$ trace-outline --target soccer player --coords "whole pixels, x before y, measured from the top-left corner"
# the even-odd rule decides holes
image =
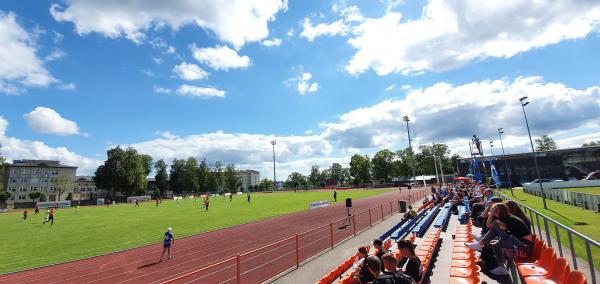
[[[247,202],[250,203],[251,202],[251,198],[250,193],[247,193]]]
[[[172,233],[172,228],[168,228],[167,232],[164,233],[163,246],[163,250],[160,259],[161,263],[162,262],[165,252],[168,251],[168,259],[173,259],[173,257],[171,255],[171,245],[174,244],[174,237]]]
[[[39,206],[36,202],[35,207],[35,208],[34,215],[40,214],[39,213]]]
[[[48,222],[51,222],[51,225],[53,225],[54,219],[54,215],[55,213],[54,208],[51,208],[47,213],[46,220],[42,223],[44,224]]]
[[[205,200],[205,211],[208,211],[209,207],[209,200],[208,196]]]
[[[334,188],[333,199],[334,197],[334,202],[337,202],[337,192]]]
[[[159,198],[157,198],[156,201],[156,207],[160,206],[159,205]]]
[[[233,196],[232,192],[229,196],[229,200],[231,204]]]
[[[80,204],[77,204],[76,207],[75,214],[78,215],[79,215],[80,208]]]
[[[28,216],[28,209],[25,209],[23,212],[23,219],[26,220]]]
[[[135,199],[135,207],[139,207],[139,200],[137,199]]]

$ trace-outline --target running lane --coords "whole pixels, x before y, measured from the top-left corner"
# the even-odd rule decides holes
[[[155,244],[77,261],[70,262],[0,276],[0,283],[148,283],[165,281],[174,277],[244,253],[316,227],[328,224],[345,216],[346,210],[343,200],[335,205],[327,208],[300,212],[178,239],[172,249],[174,259],[157,263],[163,245]],[[295,259],[294,255],[280,247],[267,252],[267,254],[246,261],[241,265],[258,268],[248,275],[247,283],[259,282],[280,272],[287,265],[286,261]],[[395,191],[353,201],[353,212],[360,212],[384,204],[389,211],[391,201],[397,209],[397,200],[405,199],[408,195],[408,190],[402,190],[402,194]],[[195,283],[206,283],[236,281],[230,279],[236,263],[226,263],[212,271],[203,272],[211,276]],[[281,258],[280,268],[272,265],[267,269],[260,269],[264,259]],[[352,234],[351,229],[339,230],[335,228],[336,241]],[[316,242],[307,244],[304,253],[313,254],[321,249],[314,247]],[[204,275],[193,275],[190,279],[196,279]],[[415,194],[425,189],[416,189],[411,192]],[[329,242],[327,235],[323,233],[320,237],[327,237],[324,241]],[[293,240],[289,246],[293,250]],[[311,245],[315,248],[311,251]]]

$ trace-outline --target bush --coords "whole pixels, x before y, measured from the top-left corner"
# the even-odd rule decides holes
[[[66,200],[70,200],[68,201],[72,200],[72,193],[69,192],[66,198]]]

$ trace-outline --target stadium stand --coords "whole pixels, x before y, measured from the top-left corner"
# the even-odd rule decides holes
[[[434,227],[437,228],[442,228],[442,231],[445,231],[449,221],[450,215],[450,203],[447,203],[442,209],[438,215],[434,222]]]
[[[417,224],[412,230],[412,232],[416,234],[417,236],[422,237],[425,233],[430,225],[437,214],[439,210],[439,205],[436,205],[436,206],[429,210],[423,219],[417,223]]]

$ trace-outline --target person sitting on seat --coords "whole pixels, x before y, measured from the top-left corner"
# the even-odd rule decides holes
[[[356,271],[352,273],[353,282],[351,283],[361,283],[361,279],[369,279],[366,277],[370,274],[367,273],[366,267],[364,264],[366,259],[368,255],[368,251],[366,247],[362,246],[358,248],[357,257],[357,259],[353,266],[354,270]]]
[[[384,268],[383,274],[392,275],[396,274],[398,271],[397,264],[397,260],[395,256],[391,253],[385,253],[382,257],[381,259],[383,264],[383,268]]]
[[[408,240],[401,240],[398,244],[398,248],[403,258],[407,258],[408,260],[404,269],[404,273],[411,277],[415,282],[419,282],[422,279],[423,271],[420,259],[416,256],[412,242]]]
[[[381,263],[379,259],[373,256],[369,256],[367,259],[368,270],[375,278],[372,282],[372,284],[415,284],[415,281],[409,276],[405,274],[400,271],[392,272],[394,269],[394,265],[388,270],[381,273]],[[386,254],[384,257],[390,261],[389,266],[392,261],[395,262],[394,256],[390,254]],[[386,262],[384,259],[384,266]]]
[[[406,212],[403,216],[402,222],[403,221],[407,221],[411,219],[414,219],[417,215],[416,211],[413,210],[412,206],[408,206],[408,212]]]
[[[489,231],[477,242],[465,243],[465,245],[474,250],[482,250],[486,245],[490,245],[494,252],[494,256],[490,258],[484,259],[482,252],[482,258],[485,262],[485,266],[489,269],[492,274],[499,275],[507,275],[508,271],[504,265],[504,255],[515,260],[524,260],[532,253],[534,245],[531,229],[526,223],[518,217],[511,214],[507,205],[503,203],[494,204],[490,212],[496,219]],[[490,215],[489,219],[493,218]]]
[[[385,250],[383,248],[383,244],[382,240],[378,239],[376,239],[373,241],[373,245],[376,250],[375,255],[375,256],[381,260],[382,256],[385,254]]]

